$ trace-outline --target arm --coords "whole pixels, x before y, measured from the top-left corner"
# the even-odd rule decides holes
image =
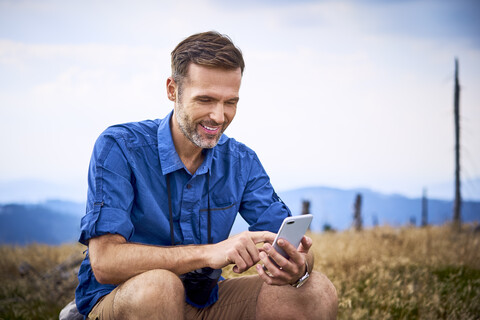
[[[92,268],[97,281],[103,284],[119,284],[134,276],[149,270],[158,269],[169,270],[178,275],[203,267],[210,267],[216,269],[222,268],[230,264],[236,264],[234,271],[240,273],[245,271],[260,260],[259,250],[256,246],[257,243],[266,242],[272,243],[276,234],[268,232],[244,232],[219,243],[208,245],[197,245],[166,247],[154,246],[127,242],[124,237],[116,234],[108,234],[93,238],[89,242],[89,253]]]
[[[246,185],[242,200],[242,204],[240,208],[240,213],[250,225],[250,230],[267,230],[274,231],[278,230],[284,218],[291,215],[290,211],[286,205],[281,200],[275,192],[266,173],[257,156],[253,154],[246,179]],[[265,266],[271,275],[266,274],[261,264],[257,266],[258,273],[267,284],[282,285],[294,283],[305,274],[305,261],[308,264],[309,272],[313,269],[313,254],[308,253],[313,241],[309,238],[304,236],[298,249],[286,241],[282,240],[278,243],[291,258],[287,259],[282,256],[269,244],[265,244],[262,251],[259,256]],[[270,256],[282,269],[277,268],[270,260]]]

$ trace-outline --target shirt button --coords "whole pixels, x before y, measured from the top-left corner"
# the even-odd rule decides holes
[[[187,189],[191,189],[192,187],[192,185],[191,184],[187,184]]]

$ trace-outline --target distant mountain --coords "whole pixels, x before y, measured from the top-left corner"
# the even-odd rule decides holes
[[[461,191],[462,199],[468,201],[480,201],[480,177],[476,178],[466,179],[461,180]],[[429,185],[427,189],[428,194],[433,198],[437,199],[448,200],[452,199],[454,196],[454,183],[450,181],[451,182],[446,182]]]
[[[368,228],[376,224],[383,225],[399,226],[408,224],[414,221],[417,226],[421,224],[422,198],[410,198],[400,195],[392,195],[384,194],[367,189],[355,189],[347,190],[325,187],[307,187],[278,193],[281,198],[291,210],[293,215],[301,215],[303,199],[310,201],[310,211],[314,216],[310,230],[320,232],[326,224],[337,230],[344,230],[351,227],[353,219],[353,205],[357,194],[362,194],[362,209],[363,225]],[[444,200],[428,199],[428,224],[441,225],[451,220],[453,213],[453,202]],[[480,201],[463,201],[462,206],[462,222],[480,222]],[[248,226],[242,217],[238,217],[232,229],[232,233],[237,233],[245,230]]]
[[[318,232],[323,230],[324,225],[328,225],[337,230],[343,230],[350,227],[353,219],[353,203],[357,194],[362,194],[362,215],[365,228],[375,225],[373,224],[399,226],[414,222],[419,225],[421,221],[421,212],[422,200],[418,198],[410,198],[399,195],[389,195],[380,193],[367,189],[356,189],[346,190],[324,187],[309,187],[279,193],[280,197],[289,207],[294,215],[301,214],[302,200],[310,201],[310,211],[315,216],[310,229]],[[64,243],[77,241],[79,234],[80,220],[85,212],[85,203],[79,203],[57,200],[52,200],[37,204],[8,204],[0,205],[0,243],[18,244],[22,245],[34,242],[54,245]],[[451,220],[453,206],[452,201],[428,199],[428,223],[438,225]],[[464,201],[462,208],[462,222],[480,222],[480,201]],[[245,230],[248,226],[239,215],[232,229],[232,234]]]
[[[23,245],[31,243],[41,243],[55,245],[70,242],[77,242],[80,230],[80,220],[85,211],[85,204],[62,201],[49,201],[41,204],[10,204],[0,205],[0,243]]]
[[[283,201],[287,204],[294,214],[301,214],[302,199],[310,201],[310,212],[316,216],[312,223],[312,230],[320,231],[326,223],[337,229],[343,230],[350,227],[353,219],[353,204],[357,194],[362,194],[362,213],[364,226],[371,227],[373,224],[399,226],[415,221],[417,225],[421,223],[422,198],[410,198],[400,195],[389,195],[380,193],[367,189],[356,189],[346,190],[324,187],[309,187],[279,193]],[[452,201],[428,199],[428,223],[439,225],[451,220],[453,207]],[[480,221],[480,201],[464,201],[462,208],[462,222]]]

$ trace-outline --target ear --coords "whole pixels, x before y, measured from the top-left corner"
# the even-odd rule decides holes
[[[177,91],[177,85],[173,78],[174,77],[168,77],[167,81],[166,82],[167,95],[168,99],[172,101],[176,101]]]

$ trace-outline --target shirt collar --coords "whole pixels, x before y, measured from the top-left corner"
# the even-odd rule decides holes
[[[165,118],[160,121],[157,133],[158,141],[158,151],[163,175],[182,169],[187,170],[176,151],[171,133],[170,119],[173,115],[173,109]],[[202,151],[206,157],[200,167],[196,171],[195,175],[201,175],[210,172],[213,156],[213,149],[203,149]],[[218,143],[224,143],[226,138],[223,134]]]
[[[174,171],[184,168],[184,166],[176,151],[171,134],[170,124],[170,120],[172,116],[173,110],[169,115],[164,118],[160,121],[157,133],[158,143],[158,147],[159,157],[163,175],[165,175]]]

